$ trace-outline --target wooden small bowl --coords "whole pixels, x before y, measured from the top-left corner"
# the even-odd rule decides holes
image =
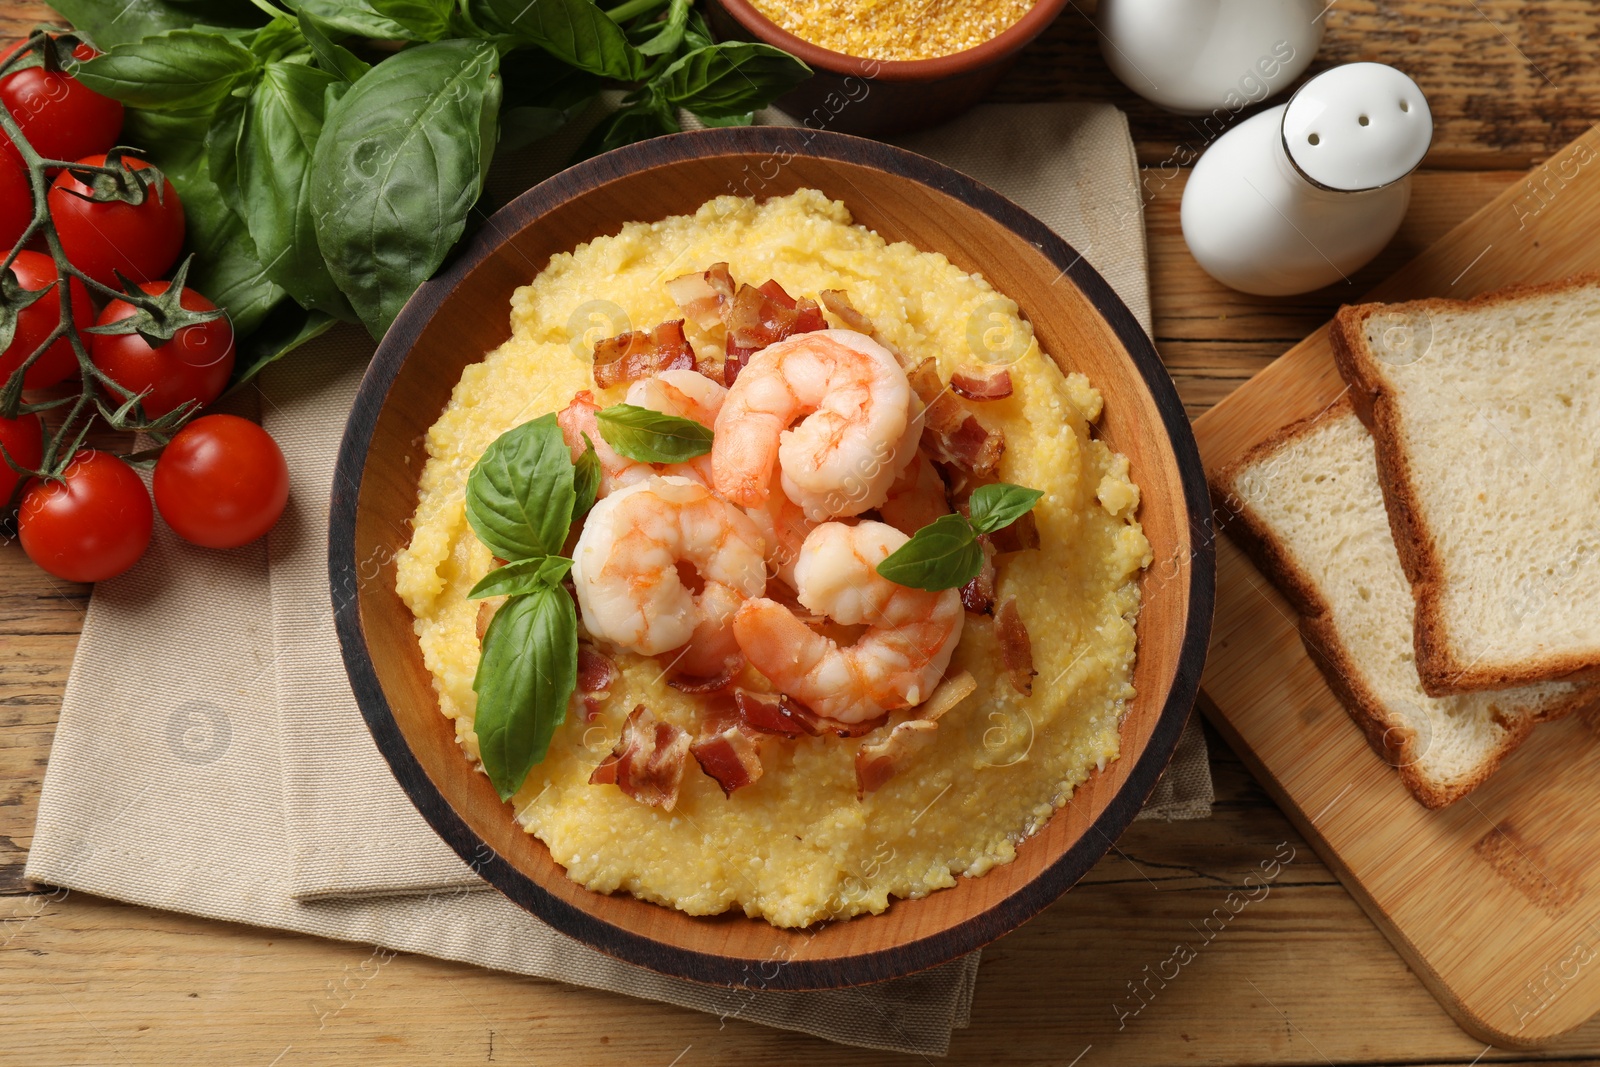
[[[531,189],[493,216],[446,270],[418,290],[385,337],[361,385],[341,446],[331,503],[329,567],[337,630],[354,694],[380,750],[427,822],[489,883],[552,927],[614,956],[668,974],[704,981],[790,989],[837,987],[892,978],[948,961],[1005,934],[1056,899],[1089,869],[1133,818],[1168,762],[1195,697],[1210,630],[1214,576],[1209,501],[1196,446],[1176,391],[1145,334],[1103,279],[1054,232],[991,190],[931,160],[882,144],[840,135],[764,127],[710,130],[654,139],[591,159]],[[1040,832],[1020,846],[1015,861],[921,899],[895,901],[885,914],[785,931],[735,913],[701,919],[626,895],[593,893],[570,880],[539,840],[523,831],[457,745],[452,724],[440,713],[407,608],[395,594],[395,554],[409,542],[427,431],[443,410],[463,369],[509,338],[509,301],[552,257],[631,221],[691,213],[712,196],[735,190],[763,197],[812,186],[847,203],[857,221],[886,237],[942,253],[1019,302],[1043,346],[1065,366],[1086,373],[1106,399],[1097,434],[1128,458],[1143,495],[1140,516],[1156,557],[1143,579],[1134,697],[1121,728],[1122,757],[1088,779]]]
[[[931,59],[907,61],[885,61],[853,56],[823,48],[787,31],[758,11],[748,0],[711,0],[707,9],[713,33],[720,39],[753,40],[773,45],[803,60],[815,74],[776,103],[808,128],[877,137],[909,132],[938,124],[972,107],[992,88],[1021,51],[1059,16],[1069,0],[1039,0],[1021,19],[991,39],[970,49]]]

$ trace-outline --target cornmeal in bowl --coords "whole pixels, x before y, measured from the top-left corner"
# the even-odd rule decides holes
[[[630,224],[552,260],[511,302],[512,338],[464,372],[428,439],[411,544],[399,556],[397,590],[408,606],[440,703],[468,757],[503,779],[506,737],[497,727],[487,761],[476,728],[481,693],[508,699],[479,676],[484,647],[510,639],[504,597],[467,595],[502,562],[469,523],[468,477],[497,442],[541,430],[569,446],[577,470],[596,472],[598,500],[574,519],[539,594],[575,604],[577,685],[565,710],[545,708],[549,747],[508,790],[516,816],[578,883],[706,915],[737,908],[784,928],[885,910],[893,897],[918,897],[1006,862],[1092,772],[1118,757],[1120,720],[1132,694],[1140,572],[1151,560],[1126,459],[1091,436],[1102,402],[1092,383],[1043,354],[1014,302],[944,258],[853,225],[844,204],[804,190],[764,202],[720,196],[693,214]],[[978,572],[954,574],[936,535],[977,545]],[[640,441],[689,450],[670,462],[627,455]],[[501,573],[531,573],[537,563],[513,560]]]

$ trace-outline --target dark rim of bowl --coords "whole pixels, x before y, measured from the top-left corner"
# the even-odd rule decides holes
[[[667,945],[604,921],[545,890],[487,847],[446,800],[413,754],[390,711],[366,643],[359,613],[355,526],[365,458],[385,399],[409,351],[406,339],[415,335],[470,271],[509,238],[554,208],[591,190],[597,182],[656,166],[723,155],[778,151],[878,167],[950,195],[999,222],[1039,249],[1081,290],[1123,343],[1155,401],[1178,464],[1191,535],[1189,607],[1176,672],[1156,725],[1127,780],[1086,832],[1040,874],[991,908],[937,934],[858,956],[810,961],[794,958],[761,974],[761,988],[799,990],[834,988],[892,979],[953,960],[1013,930],[1064,894],[1106,853],[1136,815],[1168,763],[1194,703],[1208,646],[1214,598],[1214,548],[1209,497],[1197,446],[1180,399],[1149,338],[1113,290],[1082,256],[1042,223],[988,187],[933,160],[882,143],[837,133],[773,127],[748,127],[697,131],[653,139],[591,158],[530,189],[496,213],[443,272],[416,291],[382,341],[360,385],[339,451],[330,503],[329,572],[336,628],[353,693],[378,747],[409,797],[434,830],[494,888],[559,931],[620,959],[669,975],[720,985],[749,985],[751,961]]]
[[[1001,61],[1019,51],[1037,37],[1060,15],[1069,0],[1039,0],[1017,21],[992,38],[968,49],[942,56],[917,60],[879,60],[851,55],[822,47],[785,29],[759,11],[747,0],[715,0],[728,15],[754,36],[799,58],[810,66],[836,75],[861,77],[884,81],[933,81],[971,72]]]

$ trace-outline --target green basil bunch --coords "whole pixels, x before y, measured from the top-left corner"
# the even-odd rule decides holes
[[[983,565],[983,551],[978,539],[980,535],[993,533],[1010,525],[1032,509],[1044,493],[1005,482],[980,486],[970,496],[967,515],[953,514],[943,516],[919,530],[902,546],[882,561],[876,568],[879,575],[900,585],[931,591],[959,588],[978,575]]]
[[[74,71],[86,85],[127,105],[125,135],[170,176],[184,201],[194,262],[190,283],[230,313],[238,339],[237,382],[340,320],[359,321],[380,338],[417,286],[435,272],[464,232],[494,153],[550,135],[588,106],[607,82],[631,89],[624,109],[598,127],[584,151],[602,150],[677,128],[676,109],[685,108],[713,124],[738,123],[810,74],[808,67],[778,49],[747,43],[714,44],[690,0],[628,0],[607,11],[585,0],[55,0],[54,7],[105,54]]]

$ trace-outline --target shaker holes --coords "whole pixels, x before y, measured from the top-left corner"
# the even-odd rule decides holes
[[[1308,134],[1307,140],[1309,144],[1315,146],[1320,143],[1319,135],[1315,133]]]
[[[1410,106],[1409,101],[1405,99],[1401,99],[1399,103],[1400,110],[1403,112],[1410,112]]]
[[[1358,119],[1359,126],[1365,127],[1370,124],[1370,120],[1368,116],[1363,114]]]

